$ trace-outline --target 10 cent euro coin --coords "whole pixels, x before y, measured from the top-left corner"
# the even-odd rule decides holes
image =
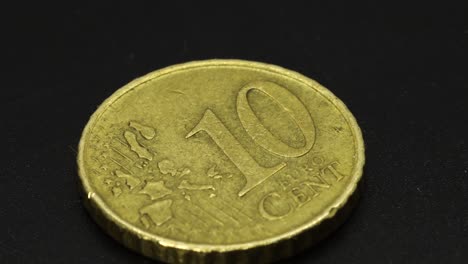
[[[154,259],[174,263],[267,263],[290,256],[323,238],[333,230],[344,220],[354,203],[364,164],[364,146],[361,133],[355,119],[345,105],[328,90],[316,82],[300,74],[274,65],[238,60],[208,60],[186,63],[161,69],[131,82],[117,91],[104,102],[92,116],[85,128],[79,145],[78,164],[84,203],[94,219],[108,234],[129,248]]]

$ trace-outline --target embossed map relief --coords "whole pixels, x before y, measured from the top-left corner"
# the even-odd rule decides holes
[[[334,217],[336,213],[347,205],[361,177],[364,155],[362,136],[354,118],[343,103],[321,85],[297,73],[273,65],[233,60],[213,60],[178,65],[154,72],[132,82],[118,91],[103,103],[92,117],[85,130],[80,144],[79,167],[86,202],[95,218],[109,233],[129,247],[151,257],[168,262],[213,262],[224,259],[223,252],[247,252],[233,254],[246,261],[252,260],[249,254],[258,248],[274,244],[287,245],[290,238],[308,232],[312,233],[319,224]],[[284,253],[264,253],[266,262],[292,254],[285,248]]]

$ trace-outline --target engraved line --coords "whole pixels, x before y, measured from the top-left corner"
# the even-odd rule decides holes
[[[116,137],[113,137],[113,141],[114,140],[122,145],[126,147],[129,147],[129,145],[120,139]]]
[[[220,220],[205,209],[201,208],[201,207],[194,203],[192,203],[192,205],[200,210],[204,213],[212,218],[212,220],[222,226],[226,225]]]
[[[223,206],[232,208],[232,209],[238,213],[243,215],[250,221],[254,221],[254,219],[250,216],[243,212],[239,209],[235,207],[231,204],[229,204],[225,201],[221,199],[219,199],[219,203],[220,201],[223,205]]]
[[[224,203],[222,199],[214,199],[213,201],[213,205],[219,208],[226,208],[226,210],[222,210],[226,213],[226,211],[227,209],[229,213],[230,211],[230,215],[236,219],[241,223],[250,222],[254,221],[253,220],[250,216],[240,211],[240,210],[233,206],[225,202]]]
[[[274,233],[270,231],[263,226],[256,226],[257,230],[261,231],[262,233],[266,233],[267,235],[271,235]]]
[[[119,150],[111,146],[110,147],[111,149],[118,154],[123,157],[127,159],[132,162],[136,162],[133,160],[129,157],[123,153]]]
[[[208,201],[202,198],[202,199],[200,200],[205,202],[204,205],[208,205],[207,206],[215,209],[215,211],[219,211],[220,213],[224,214],[224,216],[233,221],[235,224],[239,225],[240,223],[240,221],[227,213],[222,209],[216,206],[210,201]]]
[[[132,171],[128,169],[123,165],[114,159],[110,157],[108,158],[115,163],[123,169],[127,171],[127,173],[132,174],[134,173],[130,172]]]
[[[112,142],[118,143],[118,145],[120,145],[124,147],[125,148],[119,148],[118,146],[114,146],[110,145],[110,147],[116,150],[119,150],[120,153],[123,154],[132,161],[132,165],[133,165],[138,162],[136,160],[131,158],[135,153],[130,150],[130,146],[129,145],[118,138],[117,137],[113,137],[115,138],[112,138]],[[135,158],[138,159],[138,158],[139,157]]]
[[[187,225],[187,221],[184,219],[180,219],[180,216],[179,218],[173,217],[169,220],[173,222],[175,222],[173,223],[183,226],[181,227],[185,227]],[[185,220],[186,221],[181,221],[181,220]]]
[[[210,225],[206,222],[199,216],[190,210],[193,210],[187,206],[185,211],[186,212],[191,216],[197,221],[198,221],[204,225],[205,225],[206,228],[210,228]],[[190,221],[189,221],[185,219],[183,219],[187,222],[192,222]]]
[[[190,210],[186,210],[191,217],[196,221],[197,221],[206,227],[206,228],[210,228],[210,224],[206,222],[202,218],[191,211]]]
[[[207,220],[208,219],[212,220],[213,222],[219,225],[224,226],[224,223],[220,220],[214,216],[209,212],[206,209],[202,208],[196,204],[192,203],[192,205],[204,215],[208,216]]]

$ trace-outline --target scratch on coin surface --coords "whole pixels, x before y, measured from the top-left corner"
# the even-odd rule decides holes
[[[199,185],[193,184],[187,181],[188,180],[183,180],[178,187],[178,189],[193,190],[210,190],[215,191],[216,189],[211,185]]]
[[[179,90],[172,90],[169,92],[183,95],[187,95],[185,93]]]

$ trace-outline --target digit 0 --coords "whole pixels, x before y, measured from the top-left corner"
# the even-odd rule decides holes
[[[285,157],[298,157],[308,153],[311,149],[315,141],[315,127],[309,113],[301,101],[293,94],[284,88],[272,82],[261,81],[251,83],[241,89],[238,94],[237,101],[237,112],[242,125],[254,142],[271,153]],[[255,187],[286,166],[284,162],[270,168],[266,168],[258,164],[239,142],[222,123],[216,115],[211,110],[207,109],[202,118],[194,128],[187,134],[186,139],[201,131],[205,131],[244,175],[246,179],[246,184],[238,194],[240,196],[244,195]],[[277,138],[267,129],[261,124],[251,108],[247,99],[248,92],[254,89],[260,91],[272,99],[286,111],[302,132],[305,140],[305,144],[298,148],[291,147]]]
[[[284,157],[298,157],[303,155],[310,151],[315,141],[315,127],[309,113],[301,101],[293,94],[286,89],[272,82],[261,81],[251,83],[241,89],[237,98],[237,110],[239,118],[246,131],[256,143],[265,149],[271,152]],[[262,125],[252,110],[248,102],[247,97],[248,92],[255,89],[263,93],[268,96],[285,110],[295,123],[301,130],[305,139],[305,145],[299,148],[295,148],[287,145],[276,137]]]

